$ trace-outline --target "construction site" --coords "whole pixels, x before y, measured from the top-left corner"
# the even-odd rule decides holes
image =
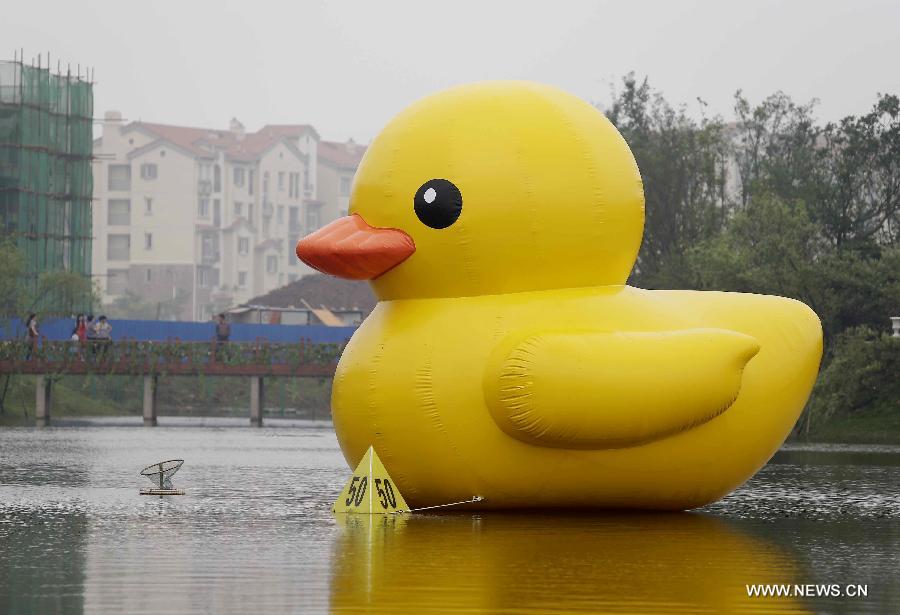
[[[14,60],[0,62],[0,235],[13,238],[25,258],[24,283],[35,286],[45,273],[67,271],[79,274],[90,280],[91,274],[92,197],[93,85],[89,70],[59,65],[52,69],[48,56],[26,63],[18,53]]]

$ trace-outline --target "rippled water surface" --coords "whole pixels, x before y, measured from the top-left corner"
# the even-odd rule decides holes
[[[900,446],[794,446],[782,451],[749,483],[720,503],[693,514],[466,514],[333,517],[329,508],[349,473],[329,425],[275,422],[262,429],[245,428],[243,420],[165,421],[156,429],[101,423],[47,429],[0,429],[0,613],[113,613],[396,612],[400,613],[505,612],[900,612],[900,496]],[[866,585],[866,598],[747,597],[747,583]],[[154,498],[137,495],[145,480],[136,473],[148,463],[173,457],[187,460],[174,482],[188,491],[184,497]]]

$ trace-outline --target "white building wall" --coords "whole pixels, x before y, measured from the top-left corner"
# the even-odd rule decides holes
[[[172,300],[174,284],[189,298],[182,319],[205,319],[226,306],[241,304],[313,271],[297,260],[293,249],[300,238],[337,217],[339,207],[317,201],[319,177],[317,136],[311,131],[277,142],[253,161],[230,159],[223,149],[210,149],[198,154],[161,139],[147,129],[131,126],[126,132],[118,114],[112,113],[104,123],[103,133],[96,146],[93,263],[106,304],[116,299],[124,287],[148,300]],[[128,190],[110,191],[108,187],[109,166],[116,164],[131,166],[131,184]],[[108,208],[110,199],[130,200],[130,223],[109,225]],[[108,244],[110,234],[130,237],[130,250],[127,259],[109,259]],[[157,165],[155,178],[141,176],[142,165]],[[215,185],[215,167],[222,173],[218,191]]]

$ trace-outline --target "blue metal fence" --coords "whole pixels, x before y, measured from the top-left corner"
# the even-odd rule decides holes
[[[232,323],[230,340],[235,342],[254,341],[260,338],[273,342],[291,343],[306,340],[316,343],[344,343],[355,331],[356,327],[332,327],[320,325],[294,325],[242,324]],[[145,341],[161,341],[177,338],[183,341],[210,341],[215,335],[215,322],[182,322],[143,320],[128,320],[110,319],[113,340],[130,339]],[[39,328],[41,335],[49,340],[68,340],[71,336],[74,325],[74,319],[53,319],[39,321]],[[23,320],[13,318],[0,328],[0,340],[21,339],[25,337],[25,330]]]

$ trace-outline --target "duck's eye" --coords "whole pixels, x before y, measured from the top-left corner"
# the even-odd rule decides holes
[[[453,224],[460,216],[462,207],[462,196],[458,188],[451,182],[445,179],[431,179],[423,184],[417,191],[414,198],[414,209],[417,216],[422,223],[434,229],[441,229],[446,228]]]

